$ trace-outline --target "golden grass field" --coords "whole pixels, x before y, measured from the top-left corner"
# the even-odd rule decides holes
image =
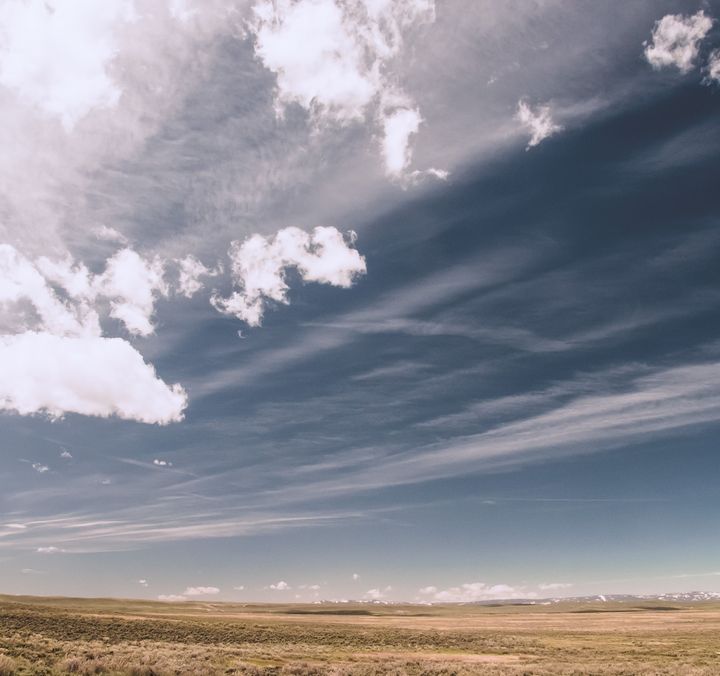
[[[0,676],[15,674],[216,674],[345,676],[487,674],[491,675],[602,674],[720,674],[720,603],[670,603],[648,602],[579,603],[567,602],[553,605],[439,606],[343,604],[303,605],[265,605],[197,602],[174,604],[138,601],[0,596]]]

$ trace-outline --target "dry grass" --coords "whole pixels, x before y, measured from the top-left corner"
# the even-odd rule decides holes
[[[0,676],[13,676],[17,671],[17,665],[15,660],[5,655],[0,654]]]
[[[477,675],[502,676],[679,674],[690,676],[720,674],[720,605],[706,604],[663,606],[618,604],[484,607],[468,606],[423,607],[419,606],[250,606],[197,603],[175,605],[129,601],[0,597],[0,674],[131,674],[148,676],[231,674],[254,676],[464,676]]]

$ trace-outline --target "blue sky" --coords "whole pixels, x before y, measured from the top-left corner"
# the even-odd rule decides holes
[[[7,36],[0,46],[0,104],[4,115],[0,244],[0,592],[179,599],[306,601],[336,599],[451,601],[720,588],[717,443],[720,403],[718,174],[720,5],[683,2],[468,3],[421,0],[204,3],[118,0],[99,13],[90,3],[19,4],[11,0],[0,14]],[[86,45],[95,58],[90,68],[54,53],[70,40]],[[28,25],[47,38],[26,48]]]

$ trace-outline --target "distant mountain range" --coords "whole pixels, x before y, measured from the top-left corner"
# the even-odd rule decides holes
[[[549,605],[563,603],[596,603],[601,602],[638,603],[650,601],[661,602],[689,602],[720,601],[720,592],[702,591],[639,595],[621,594],[601,594],[584,596],[564,597],[497,599],[460,602],[453,603],[439,602],[425,602],[420,605],[456,605],[495,606],[518,605]],[[391,606],[396,605],[417,605],[418,602],[401,602],[375,599],[369,600],[334,599],[313,602],[317,604],[327,603],[332,604],[353,604]]]
[[[720,592],[700,591],[639,595],[617,594],[602,594],[586,596],[564,597],[555,597],[543,599],[523,599],[480,601],[472,603],[476,605],[520,604],[535,605],[549,605],[554,603],[571,602],[581,603],[598,602],[625,602],[629,603],[645,601],[661,601],[694,602],[720,600]]]

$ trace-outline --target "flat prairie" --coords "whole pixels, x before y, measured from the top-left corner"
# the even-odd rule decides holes
[[[567,675],[720,674],[720,604],[714,602],[670,603],[632,601],[603,603],[560,602],[549,605],[393,605],[355,604],[271,605],[197,602],[175,603],[106,599],[0,596],[0,676],[15,674],[130,674],[138,676],[181,674],[216,674],[345,676],[402,675]]]

